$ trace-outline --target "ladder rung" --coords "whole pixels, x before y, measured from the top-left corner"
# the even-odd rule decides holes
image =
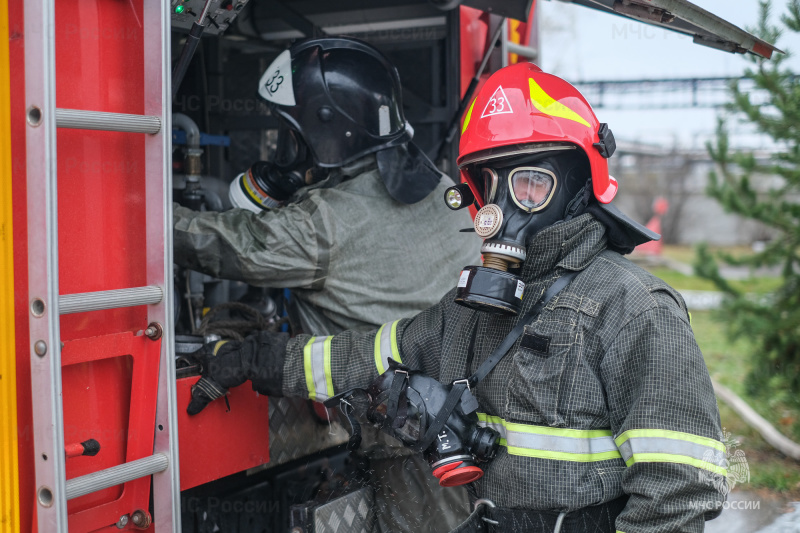
[[[59,296],[59,314],[67,314],[152,304],[157,304],[163,300],[163,290],[157,286],[146,286],[134,288],[64,295]]]
[[[64,128],[145,133],[154,134],[159,132],[161,128],[161,119],[157,116],[113,113],[68,109],[56,109],[56,125],[60,128]]]
[[[170,464],[167,455],[159,453],[151,456],[71,479],[66,481],[66,499],[68,500],[121,484],[166,470]]]

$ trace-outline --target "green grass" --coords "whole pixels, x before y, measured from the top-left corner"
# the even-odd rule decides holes
[[[648,268],[649,271],[663,280],[677,290],[714,291],[719,289],[709,280],[693,276],[688,276],[667,268]],[[772,277],[757,277],[743,280],[731,280],[730,284],[736,289],[746,293],[763,294],[773,292],[780,286],[781,282],[780,278]]]
[[[662,250],[662,255],[673,260],[688,264],[692,264],[695,257],[695,249],[693,246],[675,245],[663,245]],[[721,247],[716,247],[710,246],[709,251],[714,254],[719,251],[723,251],[737,258],[748,255],[753,253],[752,248],[745,246]]]
[[[693,330],[698,344],[704,356],[706,364],[712,377],[741,396],[745,393],[744,384],[744,379],[751,366],[752,345],[746,339],[740,339],[732,343],[727,337],[724,324],[714,317],[714,313],[707,311],[696,311],[691,313]]]
[[[715,285],[710,281],[694,276],[688,276],[667,268],[656,267],[654,268],[648,268],[648,271],[660,278],[677,290],[685,290],[710,291],[717,290]]]

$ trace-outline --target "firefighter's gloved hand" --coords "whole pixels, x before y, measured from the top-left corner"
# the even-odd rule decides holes
[[[227,392],[228,388],[240,385],[246,381],[244,370],[241,365],[240,342],[222,340],[204,346],[199,351],[194,353],[193,357],[202,365],[202,377],[192,388],[192,399],[187,409],[188,414],[193,415],[199,413],[210,402],[224,396]]]
[[[283,376],[283,365],[288,334],[261,331],[256,334],[249,336],[242,342],[228,341],[220,341],[206,345],[193,355],[202,366],[201,379],[192,387],[192,399],[187,409],[188,415],[195,415],[204,409],[208,403],[224,396],[229,388],[239,386],[249,379],[252,383],[253,389],[262,394],[280,396]]]

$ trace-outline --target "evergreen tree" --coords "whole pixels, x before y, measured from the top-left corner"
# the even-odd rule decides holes
[[[735,116],[773,140],[778,149],[767,162],[757,160],[752,153],[731,151],[725,121],[720,121],[715,142],[706,145],[718,169],[711,173],[707,193],[718,200],[726,211],[759,222],[768,228],[773,237],[762,250],[737,259],[728,254],[712,255],[705,246],[699,249],[696,271],[700,276],[713,280],[719,289],[727,294],[721,313],[734,337],[746,337],[754,343],[753,370],[747,382],[751,395],[765,390],[771,397],[796,401],[800,388],[800,239],[800,78],[787,67],[788,52],[769,60],[755,59],[745,75],[755,85],[756,91],[746,92],[737,83],[732,86],[732,102],[728,108]],[[782,282],[780,288],[767,298],[757,299],[734,288],[720,274],[718,266],[721,260],[722,264],[752,267],[780,267]],[[790,0],[787,13],[780,18],[780,28],[770,23],[770,2],[761,0],[758,26],[750,30],[769,43],[776,43],[784,31],[800,33],[800,0]]]

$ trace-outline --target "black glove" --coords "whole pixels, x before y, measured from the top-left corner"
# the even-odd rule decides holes
[[[201,378],[192,388],[192,399],[187,408],[188,415],[195,415],[204,409],[208,403],[225,395],[229,388],[239,386],[249,379],[255,391],[265,395],[280,396],[283,378],[283,367],[286,347],[289,337],[288,333],[277,333],[266,331],[261,331],[256,334],[249,336],[242,342],[230,341],[220,341],[206,345],[193,355],[202,366]]]

